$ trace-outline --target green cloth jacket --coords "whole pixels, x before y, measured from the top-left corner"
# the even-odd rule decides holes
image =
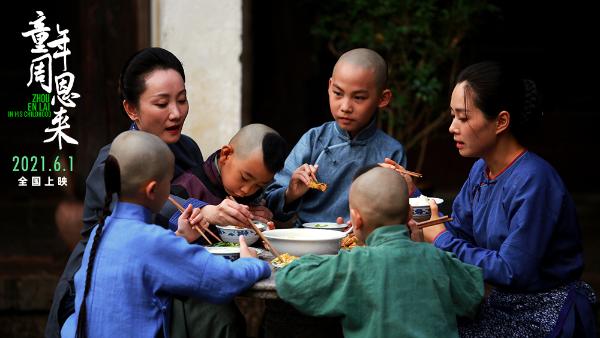
[[[305,314],[313,316],[336,316],[341,318],[345,337],[458,337],[456,316],[474,316],[483,297],[484,289],[481,268],[463,263],[452,254],[438,249],[430,244],[410,241],[405,225],[390,225],[375,229],[369,236],[365,247],[356,247],[349,251],[342,249],[338,255],[306,255],[294,261],[276,274],[276,287],[280,298],[289,303]]]

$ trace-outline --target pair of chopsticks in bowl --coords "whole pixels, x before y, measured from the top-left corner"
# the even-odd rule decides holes
[[[182,205],[177,202],[172,196],[167,197],[171,203],[182,213],[183,213],[185,209],[184,209]],[[204,233],[198,225],[192,226],[192,230],[193,229],[202,235],[203,238],[211,245],[213,244],[209,239]],[[220,242],[221,240],[219,237],[214,234],[211,230],[207,228],[206,231],[218,241],[216,242]]]
[[[268,248],[275,256],[275,257],[279,257],[281,254],[272,246],[270,242],[263,234],[253,222],[248,218],[246,218],[246,222],[257,234]],[[228,196],[227,199],[237,203],[237,202],[232,196]]]

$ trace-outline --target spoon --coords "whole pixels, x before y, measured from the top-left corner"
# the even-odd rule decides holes
[[[347,235],[353,231],[353,225],[349,225],[351,226],[345,231],[342,232],[344,233],[342,234]]]

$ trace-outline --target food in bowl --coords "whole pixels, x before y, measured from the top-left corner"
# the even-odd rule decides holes
[[[306,228],[320,229],[324,229],[335,230],[341,231],[349,225],[345,224],[340,224],[333,222],[310,222],[306,223],[303,223],[302,226]]]
[[[272,246],[278,251],[288,253],[295,256],[301,256],[307,254],[335,254],[339,251],[341,239],[346,236],[343,232],[331,230],[327,230],[303,228],[295,228],[291,229],[280,229],[270,230],[263,232],[264,236],[268,239]]]
[[[237,227],[232,225],[223,226],[217,225],[218,234],[224,242],[235,243],[239,243],[239,237],[240,235],[244,236],[247,244],[250,245],[254,244],[259,238],[259,237],[253,229]],[[258,221],[253,221],[253,222],[259,230],[263,231],[267,228],[266,224]]]
[[[418,222],[422,221],[429,220],[431,216],[431,212],[429,202],[430,199],[433,199],[438,205],[443,203],[443,199],[424,196],[426,195],[422,195],[415,198],[409,198],[409,203],[412,208],[412,215],[414,220]]]

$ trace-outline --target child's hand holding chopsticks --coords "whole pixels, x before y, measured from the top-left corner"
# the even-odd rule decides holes
[[[249,210],[248,206],[240,204],[233,200],[229,199],[224,199],[219,205],[207,205],[202,208],[202,215],[204,216],[204,220],[211,224],[228,225],[240,226],[241,227],[246,227],[246,219],[251,218],[252,214]]]
[[[318,165],[313,165],[305,163],[300,166],[293,172],[291,177],[287,188],[285,192],[285,203],[287,204],[292,202],[303,196],[309,189],[310,182],[317,182],[316,173],[318,169]]]
[[[194,210],[192,205],[190,204],[184,210],[178,219],[178,228],[176,232],[175,232],[177,236],[183,237],[190,243],[194,242],[200,237],[200,233],[192,228],[193,227],[191,218],[194,218],[193,213]],[[198,222],[198,218],[196,214],[196,219]]]
[[[196,208],[192,208],[192,210],[186,214],[186,216],[184,219],[183,216],[184,212],[189,209],[192,205],[188,205],[187,209],[184,209],[182,205],[176,200],[171,196],[169,196],[168,199],[181,213],[178,219],[178,223],[180,220],[187,221],[190,228],[198,233],[206,240],[208,244],[212,244],[211,240],[203,233],[207,232],[214,238],[218,241],[220,241],[220,238],[216,236],[213,232],[208,229],[209,225],[208,221],[204,219],[202,211],[203,209]],[[182,229],[180,233],[175,233],[181,236],[188,236],[184,238],[186,238],[190,243],[191,235],[187,233],[186,224],[181,224],[183,225]],[[195,239],[191,240],[195,242]],[[178,224],[178,228],[180,225]]]

